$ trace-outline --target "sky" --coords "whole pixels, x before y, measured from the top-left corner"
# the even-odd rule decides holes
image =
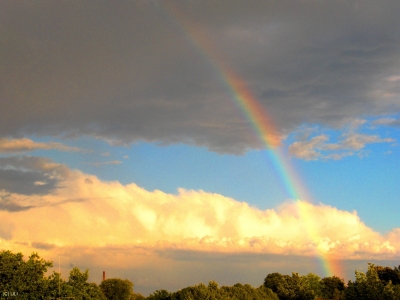
[[[252,1],[86,1],[16,1],[0,0],[0,249],[23,253],[27,258],[33,251],[60,267],[64,279],[72,267],[89,268],[90,280],[99,283],[104,270],[108,277],[126,278],[133,282],[135,291],[146,295],[158,289],[174,290],[214,279],[221,285],[232,285],[238,282],[259,286],[269,273],[315,273],[322,277],[336,275],[346,280],[354,278],[354,270],[366,271],[368,262],[392,267],[400,263],[400,226],[398,216],[400,208],[400,30],[400,1],[375,1]]]

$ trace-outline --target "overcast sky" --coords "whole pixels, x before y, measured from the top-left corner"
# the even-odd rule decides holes
[[[132,280],[137,291],[147,294],[161,288],[172,290],[213,279],[222,284],[247,283],[260,286],[268,273],[314,272],[321,276],[334,274],[350,279],[355,267],[366,269],[366,260],[379,260],[390,265],[400,258],[400,226],[397,213],[400,208],[399,144],[400,130],[400,1],[174,1],[0,1],[0,248],[29,254],[35,250],[47,259],[63,261],[62,269],[66,274],[72,265],[93,270],[91,279],[99,282],[102,270],[107,269],[114,276]],[[258,108],[256,114],[241,99],[236,85],[238,81]],[[260,132],[262,120],[274,125]],[[264,142],[272,139],[279,140],[279,146]],[[300,199],[293,199],[292,187]]]

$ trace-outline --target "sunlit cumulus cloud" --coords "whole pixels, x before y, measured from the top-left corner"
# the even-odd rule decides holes
[[[317,253],[329,253],[338,258],[398,257],[400,242],[398,229],[393,230],[389,235],[383,236],[372,230],[361,221],[356,212],[341,211],[333,207],[321,204],[315,205],[302,201],[288,202],[276,210],[270,209],[263,211],[222,195],[198,191],[180,189],[176,195],[157,191],[148,191],[134,184],[123,185],[118,182],[104,182],[94,176],[75,171],[69,170],[68,175],[61,178],[57,185],[46,194],[39,195],[34,191],[29,195],[7,190],[7,186],[1,190],[0,207],[0,248],[20,249],[24,242],[31,249],[93,248],[123,247],[145,250],[183,250],[230,253],[242,252],[313,256]],[[6,209],[7,204],[26,209]]]

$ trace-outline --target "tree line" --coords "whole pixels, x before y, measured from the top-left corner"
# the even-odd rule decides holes
[[[368,264],[368,269],[366,273],[355,271],[355,281],[349,281],[346,285],[343,279],[335,276],[321,278],[311,273],[302,276],[297,273],[289,275],[283,275],[279,273],[271,273],[266,276],[262,285],[256,288],[248,284],[238,283],[232,286],[220,286],[215,281],[211,281],[206,285],[202,283],[172,292],[162,289],[154,292],[147,297],[134,292],[132,281],[116,278],[103,280],[99,285],[88,282],[89,270],[82,271],[77,268],[71,269],[68,280],[63,280],[57,271],[46,277],[48,268],[53,266],[52,262],[40,258],[38,254],[34,253],[25,261],[21,253],[13,253],[9,251],[0,251],[0,299],[44,300],[57,299],[98,300],[203,300],[257,300],[261,299],[276,300],[356,300],[400,300],[400,266],[392,268]]]

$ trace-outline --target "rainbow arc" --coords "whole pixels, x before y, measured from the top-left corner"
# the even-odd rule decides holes
[[[229,93],[231,98],[242,114],[251,124],[255,133],[259,138],[266,148],[271,161],[285,189],[295,204],[297,211],[310,239],[310,243],[315,246],[315,254],[320,263],[326,276],[335,276],[343,277],[341,266],[338,259],[336,260],[334,254],[318,246],[321,239],[318,235],[316,228],[319,225],[314,223],[310,212],[311,202],[311,198],[305,186],[290,162],[288,156],[283,150],[279,133],[272,118],[269,116],[267,111],[249,89],[245,81],[234,72],[224,61],[209,41],[200,30],[192,26],[187,17],[175,6],[170,2],[163,2],[163,10],[166,16],[205,59],[209,62]]]

